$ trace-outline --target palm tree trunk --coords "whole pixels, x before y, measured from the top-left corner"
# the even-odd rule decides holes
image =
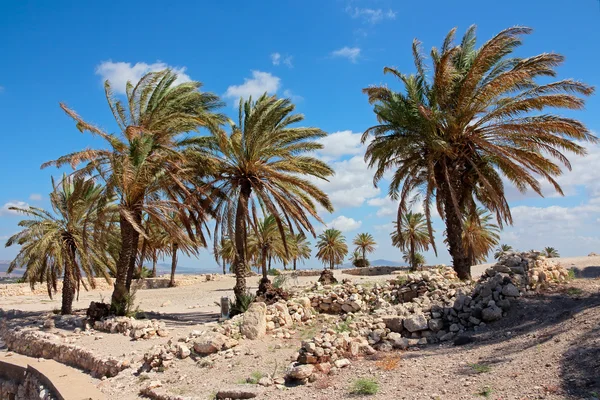
[[[127,297],[131,283],[129,271],[133,272],[133,268],[135,265],[139,238],[139,234],[125,217],[121,214],[120,219],[121,243],[121,248],[116,266],[116,272],[114,286],[114,290],[111,299],[111,312],[117,315],[124,315],[126,311]]]
[[[296,271],[297,267],[296,263],[297,261],[295,257],[293,260],[293,270]]]
[[[366,249],[364,246],[362,249],[362,256],[363,260],[366,260]]]
[[[137,259],[139,240],[140,235],[138,231],[131,225],[131,226],[135,240],[135,246],[132,250],[127,271],[126,282],[126,288],[128,293],[129,293],[131,285],[133,278],[133,274],[135,270],[135,266]],[[134,220],[140,227],[142,220],[142,215],[141,211],[133,210],[133,216]]]
[[[72,304],[74,299],[76,287],[75,286],[74,272],[73,269],[74,265],[71,263],[76,259],[73,253],[71,262],[66,261],[65,266],[63,281],[62,295],[61,314],[64,315],[72,314]]]
[[[263,281],[268,281],[267,259],[267,250],[264,246],[261,250],[261,261],[262,273],[262,277]]]
[[[222,265],[223,273],[225,276],[226,272],[226,263],[224,259],[223,258]]]
[[[333,257],[330,261],[330,270],[333,270],[334,268],[334,262]]]
[[[172,248],[172,258],[171,273],[170,278],[169,287],[174,287],[175,285],[175,273],[177,265],[177,259],[178,243],[173,243]]]
[[[153,251],[152,258],[153,263],[152,270],[152,276],[154,279],[157,275],[157,256],[156,251]]]
[[[416,271],[417,269],[415,257],[415,244],[414,237],[410,242],[410,262],[411,266],[410,270],[412,271]]]
[[[443,193],[444,210],[446,222],[447,241],[448,241],[449,252],[452,258],[454,268],[460,280],[467,280],[471,278],[471,273],[468,258],[464,248],[462,239],[463,227],[462,221],[456,211],[455,205],[450,196],[449,190],[445,189]]]
[[[146,238],[143,238],[142,246],[138,265],[138,271],[137,275],[141,277],[143,269],[143,265],[147,248],[147,242]],[[148,227],[147,225],[145,231],[147,235],[148,233]]]
[[[234,262],[234,269],[236,276],[236,283],[234,289],[234,293],[237,300],[246,293],[247,289],[246,284],[246,277],[247,269],[245,257],[246,231],[246,218],[248,202],[251,192],[251,187],[244,184],[241,188],[240,195],[236,212],[235,227],[235,244],[236,250]]]

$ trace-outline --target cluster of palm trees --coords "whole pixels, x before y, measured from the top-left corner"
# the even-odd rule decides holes
[[[507,244],[502,244],[494,251],[494,257],[497,261],[505,252],[510,252],[514,251],[513,247]],[[560,255],[557,249],[552,247],[546,247],[539,253],[548,258],[559,258]],[[530,252],[534,252],[537,250],[531,249]]]
[[[26,279],[55,285],[62,273],[69,303],[77,286],[93,276],[114,276],[114,290],[111,300],[112,312],[124,314],[133,279],[143,271],[143,262],[161,257],[172,256],[172,280],[179,253],[196,254],[212,240],[216,257],[236,273],[235,295],[239,299],[246,294],[246,275],[251,265],[259,265],[263,272],[262,284],[268,282],[267,267],[274,258],[286,265],[309,257],[308,235],[316,236],[314,221],[322,223],[316,207],[332,213],[333,207],[327,195],[315,185],[316,181],[329,179],[335,171],[314,155],[326,133],[319,128],[295,126],[303,119],[289,99],[265,95],[240,101],[236,123],[218,111],[223,104],[216,95],[202,91],[200,82],[176,83],[177,75],[168,70],[146,74],[135,85],[127,82],[125,99],[115,98],[108,80],[105,84],[105,95],[119,132],[113,135],[86,121],[64,103],[60,105],[81,132],[88,132],[104,141],[105,148],[76,151],[42,165],[61,167],[69,164],[75,171],[56,185],[51,199],[55,214],[33,207],[18,210],[32,218],[21,222],[23,231],[10,238],[7,245],[20,244],[22,249],[10,268],[26,267]],[[389,196],[400,203],[391,242],[405,252],[405,259],[414,269],[425,261],[419,252],[435,246],[431,217],[435,209],[445,223],[445,241],[460,279],[470,279],[470,266],[484,259],[496,243],[503,224],[512,222],[503,177],[522,191],[529,188],[542,195],[538,176],[547,180],[562,194],[555,177],[562,173],[560,164],[570,168],[565,152],[582,155],[586,152],[581,143],[598,141],[580,121],[548,113],[535,114],[547,108],[581,109],[594,88],[573,80],[535,82],[538,77],[552,77],[564,57],[550,52],[524,59],[512,55],[530,29],[518,26],[503,31],[476,48],[475,26],[470,28],[457,46],[454,42],[455,30],[450,31],[440,49],[432,48],[430,70],[417,40],[412,44],[416,74],[406,75],[391,67],[383,70],[399,78],[404,87],[398,92],[384,85],[364,88],[379,123],[365,131],[361,141],[369,143],[364,158],[374,170],[374,185],[390,172]],[[348,249],[341,231],[328,229],[318,236],[317,257],[331,268],[342,263]],[[366,234],[353,240],[358,252],[353,258],[358,265],[367,265],[366,254],[374,250],[374,238]],[[420,201],[423,213],[411,213],[408,208]],[[62,312],[70,312],[70,305],[64,305]]]

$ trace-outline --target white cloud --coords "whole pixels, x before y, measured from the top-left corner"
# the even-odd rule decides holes
[[[382,9],[374,9],[366,8],[350,7],[350,6],[346,8],[346,12],[354,19],[360,19],[371,24],[375,24],[387,19],[388,20],[392,20],[396,18],[396,12],[390,9],[386,11]]]
[[[40,194],[34,193],[29,196],[29,199],[33,201],[38,201],[42,200],[42,195]]]
[[[292,100],[292,102],[297,103],[303,101],[304,99],[302,96],[294,94],[291,90],[287,89],[286,88],[283,92],[283,96]]]
[[[358,207],[364,204],[367,199],[377,196],[381,190],[374,187],[372,183],[373,173],[367,167],[362,155],[358,155],[349,159],[330,162],[328,163],[337,173],[330,178],[329,182],[314,179],[313,182],[320,188],[328,194],[336,210],[340,208],[349,207]]]
[[[101,76],[103,81],[109,80],[115,93],[125,94],[126,84],[129,80],[134,86],[139,81],[142,76],[150,72],[160,71],[169,68],[179,76],[174,84],[178,84],[192,80],[185,72],[186,67],[174,67],[160,61],[150,64],[143,62],[139,62],[133,65],[126,62],[113,62],[109,60],[103,62],[96,67],[95,73]]]
[[[343,57],[349,59],[352,63],[356,63],[357,60],[360,55],[361,49],[357,47],[348,47],[346,46],[342,48],[334,51],[331,54],[332,57]]]
[[[30,205],[22,201],[11,201],[6,203],[0,208],[0,215],[19,215],[20,213],[16,211],[8,209],[11,207],[26,208]]]
[[[273,65],[278,66],[282,63],[288,67],[293,69],[293,62],[292,64],[293,56],[288,55],[284,56],[283,57],[280,53],[276,52],[271,54],[271,60]]]
[[[224,96],[225,97],[236,99],[242,98],[246,99],[250,97],[257,98],[266,92],[270,94],[276,93],[279,89],[281,85],[280,78],[273,75],[271,73],[254,70],[252,73],[252,78],[245,78],[243,84],[229,86]]]
[[[276,52],[271,54],[271,58],[272,64],[276,66],[280,65],[281,55],[280,53]]]
[[[351,155],[364,154],[364,147],[361,143],[361,134],[348,130],[344,131],[340,131],[332,133],[318,140],[324,147],[319,152],[320,156],[335,158],[346,155]]]
[[[347,217],[340,215],[330,222],[326,224],[328,228],[334,228],[344,232],[352,231],[358,229],[362,225],[362,221],[357,221],[352,218]]]

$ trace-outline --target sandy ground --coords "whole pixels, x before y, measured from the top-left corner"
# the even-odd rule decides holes
[[[457,347],[450,344],[425,347],[417,351],[378,353],[377,359],[354,360],[352,365],[336,376],[324,377],[306,386],[286,388],[284,392],[274,387],[267,388],[258,398],[273,399],[344,399],[356,398],[348,389],[358,377],[371,377],[379,383],[379,393],[371,398],[384,399],[472,399],[485,397],[495,399],[591,399],[600,392],[600,278],[600,257],[560,258],[565,267],[575,267],[580,277],[558,291],[521,299],[510,311],[509,317],[488,326],[485,331],[476,333],[472,344]],[[109,398],[138,399],[139,390],[147,384],[146,379],[159,380],[173,394],[209,399],[219,389],[241,382],[254,373],[281,375],[304,339],[312,337],[320,327],[321,321],[314,326],[300,328],[291,341],[267,337],[259,341],[243,341],[239,347],[243,354],[230,359],[220,358],[211,367],[191,358],[177,361],[172,368],[141,377],[129,369],[114,378],[93,381]],[[220,276],[218,280],[185,287],[137,291],[136,303],[152,317],[166,322],[173,338],[186,336],[189,331],[210,329],[218,317],[217,303],[222,295],[232,297],[233,276]],[[105,355],[138,358],[154,345],[166,342],[170,338],[157,338],[146,341],[133,341],[123,335],[98,333],[101,339],[64,332],[78,344]],[[50,301],[45,295],[0,298],[0,307],[6,310],[14,308],[41,315],[60,306],[60,297]],[[108,299],[111,292],[82,292],[74,308],[84,309],[93,300]],[[347,278],[360,282],[384,281],[393,276],[359,277],[334,272],[338,279]],[[300,277],[296,283],[301,286],[314,282],[317,277]],[[480,275],[488,266],[473,266],[473,277]],[[249,285],[255,289],[259,277],[248,278]],[[472,364],[484,365],[485,372],[477,373]]]

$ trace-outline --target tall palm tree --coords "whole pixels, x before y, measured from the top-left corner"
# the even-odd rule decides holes
[[[433,245],[433,228],[430,235],[425,217],[422,213],[418,213],[408,212],[400,217],[401,223],[394,222],[396,229],[390,234],[393,245],[410,254],[409,263],[412,271],[416,271],[418,265],[415,258],[416,253],[422,250],[428,250],[430,244]]]
[[[348,252],[348,248],[345,242],[345,238],[341,231],[331,228],[326,230],[318,236],[317,246],[318,250],[316,257],[323,262],[326,267],[328,263],[332,271],[336,265],[342,264],[345,257]]]
[[[304,233],[297,233],[299,234],[289,235],[292,236],[288,239],[288,243],[291,243],[292,251],[291,249],[292,254],[293,268],[294,272],[297,268],[297,260],[307,260],[311,257],[311,252],[310,243]]]
[[[326,193],[316,187],[311,179],[326,180],[334,171],[325,163],[312,156],[312,152],[323,147],[315,140],[327,134],[318,128],[290,126],[303,120],[303,114],[293,114],[295,107],[289,99],[280,99],[265,94],[254,101],[250,98],[246,101],[240,100],[238,125],[232,125],[230,135],[220,129],[213,129],[213,137],[195,141],[199,151],[204,153],[208,143],[213,149],[215,174],[209,184],[215,186],[223,195],[215,199],[216,222],[214,238],[217,244],[224,235],[235,240],[236,251],[235,264],[236,282],[234,291],[238,299],[246,293],[247,241],[249,230],[254,231],[260,213],[273,215],[280,235],[286,247],[285,235],[286,227],[291,232],[309,232],[315,234],[310,217],[322,222],[316,211],[316,202],[328,211],[334,210]]]
[[[468,260],[470,265],[474,265],[485,262],[490,251],[499,243],[500,237],[499,233],[500,229],[497,224],[492,223],[492,215],[479,208],[467,216],[463,224],[463,245],[467,254]]]
[[[103,203],[101,199],[102,187],[89,180],[78,178],[72,179],[64,176],[58,185],[52,180],[53,191],[49,196],[54,213],[31,206],[27,208],[11,207],[11,209],[27,215],[31,219],[23,220],[18,224],[25,229],[7,239],[6,248],[15,244],[22,246],[19,253],[9,266],[8,273],[17,268],[25,268],[25,278],[33,287],[36,282],[46,282],[49,295],[52,299],[52,290],[56,291],[58,278],[63,275],[61,314],[71,314],[74,297],[84,279],[84,274],[91,288],[95,287],[94,276],[104,277],[109,282],[108,266],[112,262],[105,250],[106,243],[114,243],[117,238],[115,230],[111,226],[114,217],[109,214],[114,208]]]
[[[182,240],[186,234],[199,243],[205,244],[202,227],[206,217],[206,192],[194,183],[199,172],[189,167],[186,152],[182,150],[181,134],[223,122],[225,117],[212,112],[222,104],[215,95],[198,91],[201,85],[198,81],[174,85],[177,75],[170,70],[145,74],[135,86],[127,82],[125,103],[113,97],[109,82],[105,81],[105,91],[108,104],[120,130],[120,135],[110,134],[84,120],[74,111],[61,103],[61,107],[76,123],[76,127],[82,132],[87,131],[105,140],[108,145],[107,149],[88,149],[63,156],[42,166],[54,165],[58,167],[69,164],[75,167],[82,162],[86,164],[77,171],[76,175],[95,174],[106,182],[106,193],[118,195],[120,216],[121,248],[116,268],[116,276],[112,298],[112,311],[120,314],[124,313],[127,295],[130,287],[138,251],[139,236],[146,236],[142,224],[142,215],[147,215],[173,238]],[[177,221],[186,228],[182,229]]]
[[[502,174],[521,191],[531,189],[541,195],[540,178],[547,179],[561,195],[561,188],[554,178],[562,173],[561,165],[570,168],[565,152],[583,155],[587,152],[580,142],[596,142],[597,138],[579,121],[547,112],[537,114],[547,108],[580,109],[584,106],[583,97],[593,93],[593,87],[573,80],[537,83],[536,78],[556,76],[555,67],[563,63],[564,57],[552,52],[526,58],[517,58],[511,53],[521,45],[522,36],[531,32],[529,28],[515,27],[504,30],[476,49],[475,27],[470,27],[459,45],[454,44],[454,29],[449,32],[440,50],[433,48],[431,54],[432,66],[428,75],[419,41],[413,41],[413,52],[416,74],[406,75],[393,68],[384,67],[384,73],[391,73],[402,82],[403,92],[397,92],[385,86],[376,86],[363,89],[372,104],[379,123],[364,132],[363,142],[373,135],[365,156],[371,166],[376,166],[374,182],[378,182],[389,169],[393,171],[389,191],[391,197],[399,200],[398,221],[413,200],[421,199],[431,237],[431,210],[434,203],[445,222],[449,248],[454,267],[462,280],[471,277],[468,257],[462,242],[463,214],[479,203],[494,214],[499,225],[513,222],[506,198]]]
[[[511,246],[507,244],[501,244],[496,250],[494,254],[494,257],[496,260],[500,258],[504,252],[512,251],[513,250],[512,246]]]
[[[360,250],[363,260],[366,260],[366,253],[371,253],[375,251],[375,247],[376,243],[372,235],[368,233],[360,233],[354,238],[353,243],[356,247],[356,250]]]
[[[548,258],[559,258],[560,256],[558,250],[552,247],[545,247],[541,253],[543,255],[547,257]]]

